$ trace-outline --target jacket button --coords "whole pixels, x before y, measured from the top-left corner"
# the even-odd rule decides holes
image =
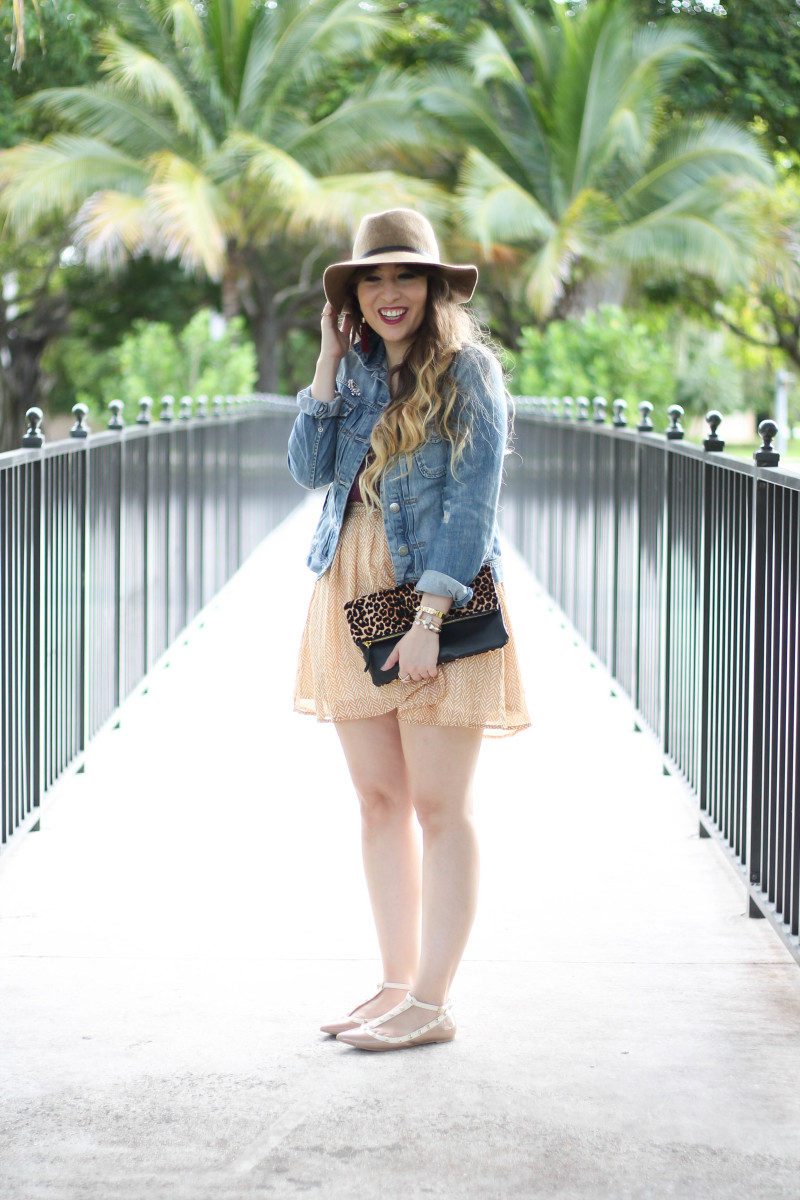
[[[408,556],[409,552],[408,545],[403,544],[398,547],[398,554],[401,556]]]
[[[389,506],[390,512],[395,513],[400,512],[400,504],[397,502],[392,502]]]
[[[321,421],[317,423],[317,427],[318,431],[322,432],[324,429],[324,425]]]

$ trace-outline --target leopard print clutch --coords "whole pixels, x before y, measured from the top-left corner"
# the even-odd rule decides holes
[[[345,604],[344,609],[352,637],[357,644],[369,645],[372,641],[401,636],[411,628],[422,596],[411,582],[395,588],[383,590],[359,597]],[[472,584],[473,595],[469,602],[457,609],[452,608],[442,620],[442,628],[463,618],[499,611],[499,601],[495,587],[490,565],[485,562]]]

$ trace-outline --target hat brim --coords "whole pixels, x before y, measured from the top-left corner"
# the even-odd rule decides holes
[[[437,269],[448,279],[455,299],[460,303],[468,303],[474,293],[478,278],[478,268],[474,265],[455,265],[442,263],[435,259],[410,252],[394,251],[330,265],[324,272],[323,283],[326,297],[336,311],[341,312],[347,301],[347,283],[355,270],[379,263],[406,263]]]

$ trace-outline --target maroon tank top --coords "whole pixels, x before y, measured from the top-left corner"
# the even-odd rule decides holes
[[[363,502],[363,498],[361,493],[359,481],[362,474],[370,458],[370,452],[368,452],[363,459],[347,497],[347,502]]]

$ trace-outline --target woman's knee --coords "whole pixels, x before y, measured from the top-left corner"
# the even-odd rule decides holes
[[[432,788],[416,789],[410,797],[418,820],[423,831],[434,832],[440,829],[464,823],[472,818],[472,803],[470,795],[454,795],[441,788]]]
[[[356,786],[357,793],[363,823],[367,826],[380,825],[400,820],[409,816],[412,810],[411,800],[404,789],[388,782],[378,781],[369,781]]]

